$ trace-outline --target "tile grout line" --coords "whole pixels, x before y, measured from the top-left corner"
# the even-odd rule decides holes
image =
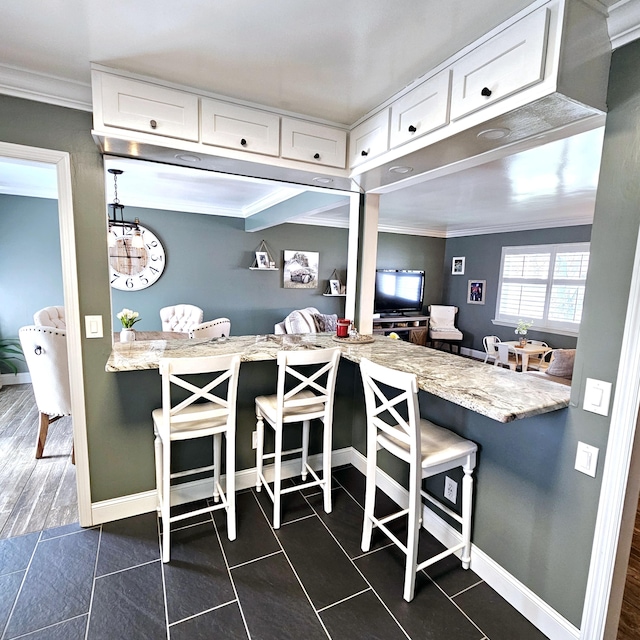
[[[240,600],[232,573],[220,534],[220,533],[213,517],[212,518],[214,529],[225,564],[230,582],[235,595],[236,600],[247,636],[248,640],[251,640],[251,634],[249,630],[247,621],[244,612],[242,604]]]
[[[352,559],[323,520],[319,515],[311,503],[307,499],[307,502],[316,515],[321,524],[328,532],[362,578],[385,609],[388,612],[392,619],[409,640],[411,640],[410,636],[394,615],[366,577]],[[364,511],[360,505],[341,484],[340,486],[361,510]],[[331,478],[335,479],[333,474]]]
[[[272,526],[270,521],[258,499],[254,492],[254,498],[267,521],[267,523],[270,527],[278,544],[282,551],[283,555],[290,567],[293,573],[308,601],[312,609],[326,634],[329,639],[331,640],[331,636],[328,631],[305,587],[301,579],[282,544],[275,530]],[[298,492],[303,498],[306,502],[306,500],[299,490]],[[314,510],[314,515],[317,517]]]
[[[162,561],[162,545],[163,541],[160,527],[161,523],[161,516],[156,509],[156,531],[161,574],[165,623],[166,635],[169,640],[170,636],[168,610],[168,602],[166,586],[165,571],[164,564]],[[169,533],[170,531],[170,523],[168,523],[169,527]]]
[[[171,627],[196,618],[200,616],[222,608],[227,606],[235,602],[237,602],[237,598],[221,604],[216,606],[192,615],[188,616],[184,618],[171,623],[169,623],[168,627],[171,628]]]
[[[94,576],[94,581],[95,581],[132,570],[141,567],[159,562],[162,559],[154,559],[134,565],[130,566],[97,576],[98,575]]]
[[[95,589],[97,569],[100,554],[102,538],[102,526],[98,526],[99,534],[96,556],[94,563],[93,577],[91,587],[91,592],[88,610],[87,611],[87,620],[84,637],[87,640],[89,632],[93,602],[95,593]]]
[[[6,634],[18,601],[23,589],[25,582],[39,543],[42,539],[42,531],[41,531],[35,544],[26,568],[24,571],[24,575],[19,588],[14,599],[14,601],[6,621],[1,637],[2,640],[6,639]]]

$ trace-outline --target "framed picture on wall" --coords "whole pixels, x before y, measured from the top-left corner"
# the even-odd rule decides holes
[[[485,304],[486,286],[486,280],[468,280],[468,298],[467,300],[468,304]]]
[[[284,250],[284,267],[283,282],[284,288],[316,288],[318,285],[319,252]]]
[[[465,271],[465,257],[452,257],[452,268],[451,273],[454,275],[463,275]]]
[[[270,267],[268,253],[264,251],[255,251],[257,267],[260,269],[266,269]]]

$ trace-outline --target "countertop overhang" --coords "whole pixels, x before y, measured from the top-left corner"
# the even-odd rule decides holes
[[[205,340],[144,340],[126,343],[115,343],[105,369],[109,372],[157,369],[161,357],[191,357],[240,353],[242,362],[276,360],[278,351],[340,347],[343,358],[358,364],[363,357],[391,368],[416,374],[419,389],[502,423],[546,413],[569,407],[570,387],[543,378],[488,365],[472,359],[382,336],[375,336],[373,342],[362,344],[337,343],[331,334],[305,334],[301,335],[269,335],[235,336]]]

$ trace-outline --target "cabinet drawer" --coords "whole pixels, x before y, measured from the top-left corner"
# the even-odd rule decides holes
[[[287,118],[282,118],[281,156],[285,158],[334,167],[345,168],[346,160],[346,131],[304,121]]]
[[[388,150],[389,128],[389,108],[363,122],[352,130],[349,135],[349,166],[354,167],[387,151]]]
[[[277,156],[279,152],[279,133],[280,119],[278,115],[232,104],[208,99],[201,99],[201,141],[206,144],[242,150],[261,154]]]
[[[102,112],[104,125],[134,130],[193,141],[198,141],[198,97],[192,94],[147,83],[101,73]]]
[[[446,70],[434,76],[400,98],[391,105],[391,118],[390,147],[394,147],[404,143],[414,138],[419,137],[447,124],[449,120],[449,105],[450,71]]]
[[[503,32],[495,36],[465,56],[454,65],[451,108],[451,118],[456,119],[517,92],[544,79],[544,71],[548,30],[549,12],[548,8],[543,8],[518,21]]]

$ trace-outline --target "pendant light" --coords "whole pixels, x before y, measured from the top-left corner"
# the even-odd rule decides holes
[[[124,205],[120,203],[118,198],[117,183],[117,177],[123,173],[123,170],[110,168],[108,172],[112,174],[114,179],[114,200],[109,205],[108,232],[108,247],[115,247],[117,240],[115,235],[112,231],[113,227],[123,227],[125,230],[130,229],[132,235],[131,246],[135,248],[144,248],[144,243],[139,225],[140,220],[136,217],[134,222],[125,221],[123,213],[124,209]]]

